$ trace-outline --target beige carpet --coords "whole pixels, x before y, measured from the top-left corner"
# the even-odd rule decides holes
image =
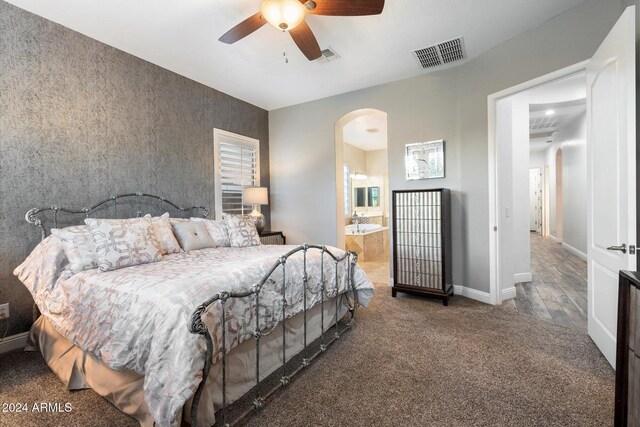
[[[613,425],[614,372],[586,335],[502,308],[491,307],[460,297],[453,298],[448,308],[434,301],[408,296],[391,297],[388,286],[377,285],[378,293],[371,307],[360,312],[357,328],[349,332],[272,400],[262,411],[246,423],[252,426],[352,425],[489,426],[600,426]],[[29,415],[0,413],[0,425],[94,425],[136,425],[92,391],[68,392],[46,367],[38,354],[11,353],[0,357],[0,402],[72,402],[72,413]]]

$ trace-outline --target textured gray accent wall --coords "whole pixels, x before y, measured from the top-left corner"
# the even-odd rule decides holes
[[[0,0],[0,303],[10,302],[11,312],[9,335],[29,330],[32,300],[27,290],[12,274],[13,269],[22,262],[39,240],[39,231],[25,222],[24,213],[32,207],[66,203],[72,206],[81,207],[118,193],[141,191],[159,195],[183,205],[198,204],[214,207],[213,128],[219,128],[261,140],[261,184],[269,186],[268,112],[94,40]]]

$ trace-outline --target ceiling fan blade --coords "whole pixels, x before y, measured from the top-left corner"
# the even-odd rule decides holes
[[[311,61],[319,58],[322,54],[316,38],[307,23],[304,21],[292,29],[288,31],[296,44],[305,56]]]
[[[228,44],[232,44],[238,41],[252,33],[267,23],[267,21],[261,17],[261,13],[256,13],[231,29],[229,31],[219,38],[219,41]]]
[[[315,4],[315,8],[311,8],[307,13],[318,15],[341,16],[356,16],[377,15],[382,13],[385,4],[385,0],[312,0]],[[306,4],[309,0],[299,0],[301,3]]]

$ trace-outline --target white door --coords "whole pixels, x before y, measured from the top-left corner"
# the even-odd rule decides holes
[[[530,231],[541,232],[542,214],[542,180],[541,169],[537,168],[533,169],[530,169],[530,175],[529,179],[530,187]]]
[[[636,228],[635,113],[635,6],[629,6],[599,48],[587,67],[588,189],[588,333],[613,367],[615,366],[618,283],[618,270],[636,270],[636,257],[629,252],[629,245],[635,245]],[[618,248],[624,244],[627,249]]]

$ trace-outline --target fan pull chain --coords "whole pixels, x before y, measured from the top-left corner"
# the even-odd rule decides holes
[[[283,52],[284,63],[287,64],[289,63],[289,58],[288,60],[286,49],[287,51],[287,40],[288,40],[285,35],[283,45],[283,49],[282,54]],[[286,34],[286,32],[284,29],[281,33]]]

